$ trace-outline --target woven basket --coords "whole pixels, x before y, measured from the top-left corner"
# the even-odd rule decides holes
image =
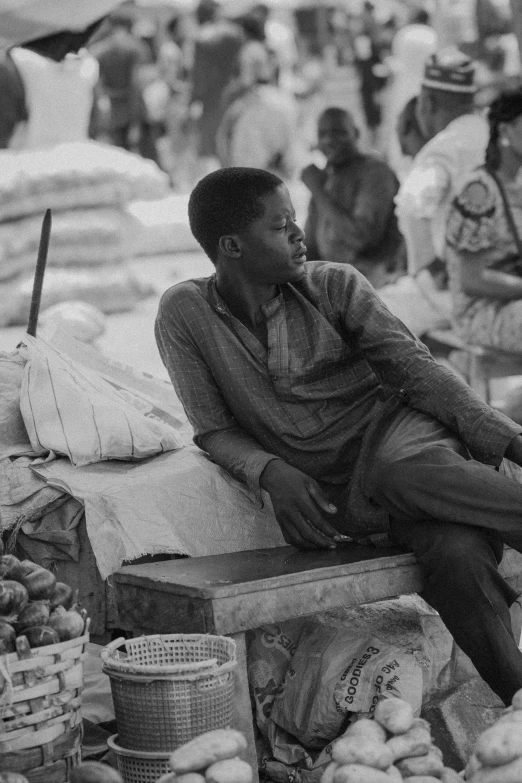
[[[118,771],[123,779],[123,783],[155,783],[161,776],[170,771],[170,767],[168,761],[170,752],[158,753],[131,750],[122,747],[117,743],[118,735],[113,735],[107,739],[108,747],[113,750],[116,756]]]
[[[233,714],[235,682],[233,669],[237,666],[235,641],[227,637],[201,634],[194,635],[172,634],[145,636],[129,640],[119,639],[102,650],[103,670],[109,675],[119,735],[119,745],[128,749],[161,753],[171,751],[202,733],[230,725]],[[124,655],[117,649],[122,646],[126,647]]]
[[[17,652],[0,656],[0,679],[3,683],[0,699],[0,769],[19,772],[25,775],[29,780],[48,780],[54,783],[64,783],[68,780],[70,769],[79,763],[81,750],[81,695],[83,688],[83,660],[86,654],[85,647],[89,640],[87,620],[84,636],[72,640],[30,650],[26,637],[22,636],[16,640]]]

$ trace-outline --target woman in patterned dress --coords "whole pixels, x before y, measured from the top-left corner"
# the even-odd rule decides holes
[[[488,115],[490,135],[485,164],[472,174],[451,207],[447,225],[448,261],[455,327],[467,342],[522,353],[522,265],[516,233],[522,237],[522,89],[505,91],[491,104]],[[515,230],[510,222],[502,191],[509,206]]]

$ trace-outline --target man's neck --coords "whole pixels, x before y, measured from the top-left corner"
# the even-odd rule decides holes
[[[266,320],[261,307],[278,295],[278,287],[274,285],[270,286],[258,285],[238,277],[231,278],[225,274],[219,275],[219,269],[216,273],[216,287],[219,294],[225,302],[233,315],[243,322],[247,327],[257,326]]]

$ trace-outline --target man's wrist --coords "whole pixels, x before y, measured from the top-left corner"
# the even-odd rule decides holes
[[[277,470],[277,466],[276,463],[284,464],[284,461],[277,457],[273,457],[265,466],[260,476],[259,480],[259,484],[261,488],[268,492],[270,491],[269,488],[271,479],[274,474]]]

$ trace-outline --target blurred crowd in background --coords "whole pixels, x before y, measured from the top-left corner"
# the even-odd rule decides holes
[[[500,81],[518,78],[520,62],[509,0],[341,0],[333,1],[281,0],[268,3],[243,0],[201,0],[198,5],[182,0],[126,0],[97,29],[86,48],[57,62],[25,49],[15,48],[5,55],[0,69],[0,88],[4,97],[0,111],[0,146],[18,149],[39,147],[84,137],[112,143],[155,161],[169,176],[174,189],[186,193],[204,173],[220,165],[250,165],[270,169],[290,180],[313,155],[318,115],[331,104],[349,109],[359,129],[362,149],[379,151],[400,177],[405,163],[396,134],[397,117],[408,99],[418,92],[426,57],[442,45],[455,44],[479,64],[477,102],[486,104]]]

